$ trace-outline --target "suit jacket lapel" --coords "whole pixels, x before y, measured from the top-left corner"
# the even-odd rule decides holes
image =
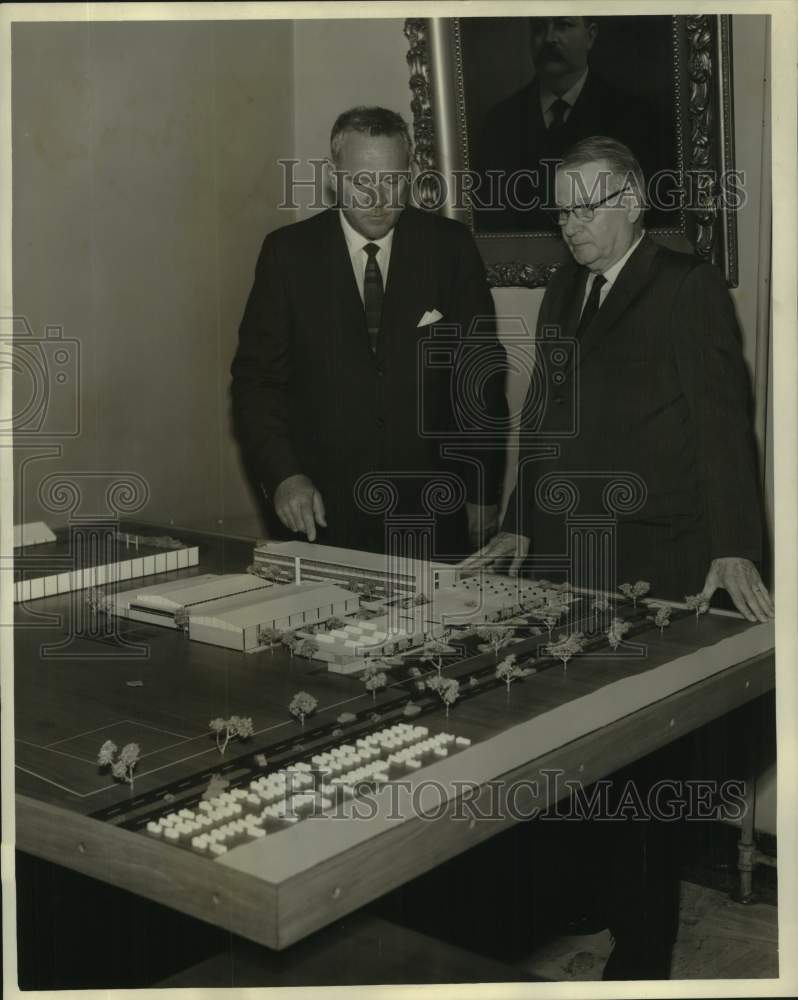
[[[562,314],[563,335],[567,337],[575,337],[579,322],[588,276],[586,268],[575,268],[573,276],[568,288],[567,299]]]
[[[391,249],[390,263],[383,304],[381,327],[377,350],[378,358],[385,354],[386,342],[394,326],[401,325],[402,315],[408,311],[417,300],[418,275],[423,272],[423,268],[420,255],[424,254],[424,248],[418,240],[413,240],[414,220],[413,209],[405,209],[401,214],[395,228]]]
[[[575,337],[586,285],[588,273],[585,268],[566,263],[563,267],[572,269],[569,279],[563,285],[559,300],[554,302],[549,312],[553,326],[559,323],[561,337],[567,339]],[[567,371],[573,366],[577,352],[571,352],[566,363]],[[549,320],[543,319],[543,327],[548,326]],[[537,332],[541,332],[540,326]]]
[[[585,135],[585,127],[590,121],[595,122],[600,115],[601,110],[597,82],[594,73],[589,72],[583,88],[573,106],[566,123],[569,133]]]
[[[580,342],[580,362],[591,353],[601,341],[604,335],[631,305],[651,279],[651,264],[657,252],[657,244],[646,235],[620,272],[590,326],[583,332]]]
[[[521,163],[523,165],[534,163],[540,158],[541,144],[545,139],[547,130],[540,103],[540,90],[538,81],[534,81],[525,94],[525,107],[522,121],[518,123],[523,145]]]

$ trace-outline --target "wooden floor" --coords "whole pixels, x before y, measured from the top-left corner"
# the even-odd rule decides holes
[[[758,902],[745,906],[732,901],[727,894],[684,881],[681,885],[681,906],[679,934],[673,956],[671,979],[768,978],[778,976],[778,916],[776,906]],[[612,949],[609,932],[605,930],[595,935],[558,938],[544,946],[518,964],[519,969],[538,977],[555,981],[587,981],[600,979],[603,967]]]

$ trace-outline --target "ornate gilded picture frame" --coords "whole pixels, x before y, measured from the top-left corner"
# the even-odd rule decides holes
[[[545,77],[531,51],[539,19],[515,17],[406,19],[416,165],[419,175],[415,189],[418,203],[469,225],[481,250],[491,286],[541,287],[568,253],[541,197],[539,212],[533,198],[495,199],[493,177],[523,178],[548,161],[529,163],[542,133],[535,131],[535,115],[544,123],[540,93]],[[649,203],[646,226],[658,241],[678,249],[693,252],[721,268],[730,287],[738,284],[736,213],[745,183],[735,169],[734,158],[730,16],[726,15],[638,16],[590,18],[595,24],[581,94],[592,98],[593,118],[584,111],[580,122],[587,135],[608,134],[632,147],[647,176]]]

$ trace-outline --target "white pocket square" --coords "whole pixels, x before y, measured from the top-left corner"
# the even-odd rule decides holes
[[[418,328],[437,322],[443,318],[442,314],[436,309],[429,311],[425,311],[421,319],[417,325]]]

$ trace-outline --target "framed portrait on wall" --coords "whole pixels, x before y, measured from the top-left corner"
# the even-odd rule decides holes
[[[420,203],[466,223],[471,228],[486,264],[492,286],[542,286],[567,252],[559,236],[553,192],[556,165],[572,144],[596,134],[619,140],[632,151],[646,176],[647,229],[665,245],[696,253],[720,267],[730,285],[737,283],[736,208],[740,192],[734,165],[731,94],[730,19],[727,15],[590,17],[516,17],[409,19],[404,29],[408,38]]]

